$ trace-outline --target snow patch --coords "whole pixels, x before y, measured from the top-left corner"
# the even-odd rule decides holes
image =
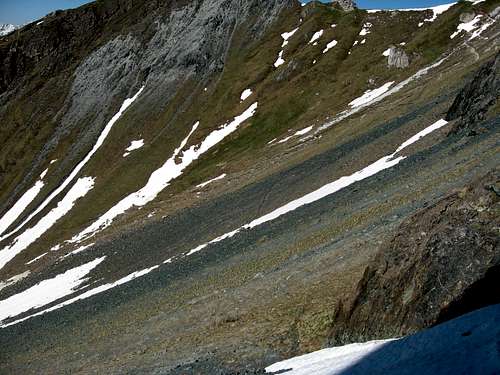
[[[38,195],[44,186],[44,182],[40,180],[35,183],[35,185],[25,192],[9,210],[5,214],[0,220],[0,234],[3,234],[19,217],[31,203]]]
[[[141,148],[144,146],[144,139],[140,139],[140,140],[131,141],[131,144],[125,149],[126,153],[123,154],[123,157],[125,157],[129,155],[130,153],[131,152]]]
[[[159,193],[169,186],[171,181],[181,176],[185,169],[202,155],[236,130],[243,122],[252,117],[257,109],[258,104],[256,101],[240,115],[235,117],[233,121],[212,132],[198,146],[192,146],[183,152],[179,165],[176,160],[179,154],[186,145],[189,139],[199,125],[199,122],[195,123],[189,133],[172,155],[164,164],[164,165],[152,173],[146,185],[142,188],[124,198],[88,227],[67,242],[74,243],[93,236],[98,232],[110,226],[116,217],[122,215],[128,210],[134,207],[141,207],[154,200]]]
[[[325,49],[323,50],[323,54],[327,53],[327,52],[338,44],[337,40],[332,40],[332,41],[328,43]]]
[[[221,175],[205,182],[200,184],[195,187],[199,188],[203,188],[208,185],[219,180],[223,179],[228,175],[224,173],[224,174]]]
[[[89,290],[75,297],[60,303],[54,306],[21,319],[11,322],[7,324],[0,324],[0,328],[11,326],[27,320],[33,317],[42,315],[52,311],[54,311],[66,306],[74,303],[78,301],[87,299],[91,297],[99,294],[119,286],[146,275],[159,268],[159,266],[155,266],[150,268],[135,272],[124,277],[112,283],[105,284]],[[95,262],[104,258],[100,258],[93,262]],[[80,267],[85,267],[91,263],[88,264]],[[0,300],[0,308],[2,302],[4,302]],[[61,277],[62,280],[66,278]],[[65,274],[57,276],[63,276]],[[83,277],[87,274],[85,274],[81,277]],[[53,299],[52,302],[56,300]],[[38,306],[40,307],[44,305]],[[47,303],[43,304],[46,305]]]
[[[241,94],[240,99],[242,102],[244,101],[253,94],[252,90],[250,89],[245,89]]]
[[[278,57],[274,65],[276,68],[280,66],[286,62],[283,58],[284,50],[283,48],[289,43],[289,38],[293,36],[298,30],[300,28],[297,28],[289,32],[282,33],[281,36],[283,40],[282,45],[282,50],[279,52]]]
[[[380,340],[363,343],[357,343],[339,347],[329,348],[293,358],[273,364],[264,370],[268,373],[278,373],[283,372],[289,375],[325,375],[340,374],[345,371],[365,357],[381,348],[381,347],[394,340]]]
[[[79,179],[58,204],[57,206],[40,219],[38,223],[31,228],[27,229],[21,234],[9,245],[0,251],[0,270],[11,260],[39,238],[57,222],[61,218],[72,209],[76,201],[87,194],[94,187],[94,178],[89,177],[85,177]]]
[[[393,80],[392,82],[388,82],[386,83],[382,86],[376,89],[372,90],[368,90],[360,97],[350,102],[349,105],[353,108],[359,107],[365,105],[370,102],[374,100],[376,98],[387,92],[390,88],[395,82]]]
[[[372,32],[370,30],[372,27],[374,25],[368,22],[364,24],[362,29],[359,34],[361,36],[365,36]]]
[[[104,261],[106,257],[102,257],[83,265],[67,271],[51,279],[45,280],[34,286],[20,293],[14,295],[4,300],[0,301],[0,325],[7,319],[18,315],[33,309],[41,307],[75,292],[80,285],[86,281],[85,277],[95,268]]]
[[[294,133],[294,134],[287,137],[277,142],[279,144],[285,143],[286,142],[292,138],[297,136],[301,136],[306,134],[310,132],[313,128],[313,126],[312,126],[305,128]]]
[[[482,15],[477,15],[476,17],[469,22],[461,23],[457,26],[457,30],[450,36],[450,39],[453,39],[463,31],[467,32],[471,32],[479,26],[478,24],[480,21],[482,17]]]
[[[311,39],[308,43],[308,44],[312,44],[314,43],[323,35],[324,31],[323,29],[320,30],[314,33]]]

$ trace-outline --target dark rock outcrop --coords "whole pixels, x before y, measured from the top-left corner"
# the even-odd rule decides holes
[[[340,344],[377,338],[395,337],[412,333],[484,306],[500,302],[500,243],[498,229],[500,225],[500,170],[497,169],[461,191],[456,192],[429,207],[418,212],[403,223],[391,241],[382,247],[374,262],[366,270],[357,290],[356,297],[349,304],[339,308],[331,335],[330,344]]]
[[[470,83],[469,83],[461,90],[448,112],[446,117],[446,121],[459,120],[451,133],[464,132],[472,135],[475,134],[478,123],[484,119],[490,107],[497,103],[500,96],[500,53],[498,53],[495,58],[483,65],[476,74]]]

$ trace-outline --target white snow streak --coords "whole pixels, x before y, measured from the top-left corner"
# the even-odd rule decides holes
[[[313,44],[323,35],[324,31],[323,29],[320,30],[314,33],[311,39],[308,43],[309,44]]]
[[[5,214],[0,220],[0,234],[4,233],[19,217],[40,192],[44,186],[44,181],[38,180],[35,185],[25,192],[19,199]]]
[[[49,253],[47,252],[46,252],[41,255],[37,257],[26,263],[26,265],[30,265],[36,262],[44,257]]]
[[[123,154],[123,157],[125,157],[129,155],[130,153],[131,152],[141,148],[144,146],[144,139],[139,139],[141,140],[137,140],[131,141],[131,143],[128,148],[125,149],[126,153]]]
[[[394,83],[394,81],[390,82],[387,82],[382,86],[376,89],[372,90],[368,90],[360,97],[350,102],[349,105],[354,108],[365,105],[371,102],[376,98],[387,92]]]
[[[345,119],[353,115],[363,109],[382,100],[391,95],[399,91],[410,83],[414,81],[427,74],[428,71],[441,65],[447,58],[446,57],[427,67],[422,69],[410,77],[396,85],[389,90],[366,103],[342,112],[337,115],[334,119],[326,123],[319,127],[316,133],[318,133],[327,129]]]
[[[356,172],[351,175],[342,177],[314,191],[288,203],[263,216],[258,218],[247,224],[241,227],[216,238],[189,251],[186,255],[187,257],[204,249],[209,245],[222,241],[235,235],[244,230],[253,228],[276,219],[303,206],[310,204],[339,191],[357,182],[377,174],[382,171],[391,168],[399,163],[407,157],[395,156],[405,148],[414,143],[424,136],[448,124],[445,120],[439,120],[406,141],[392,154],[385,156],[361,170]]]
[[[58,204],[58,205],[49,212],[35,225],[31,228],[27,229],[14,240],[11,244],[0,251],[0,269],[2,269],[5,265],[7,263],[33,243],[55,224],[58,220],[71,210],[77,200],[87,194],[94,186],[94,179],[90,177],[85,177],[79,179]]]
[[[11,322],[7,324],[0,325],[0,328],[11,326],[27,320],[33,317],[42,315],[52,311],[54,311],[66,306],[74,303],[78,301],[87,299],[95,295],[99,294],[116,287],[125,284],[129,282],[145,275],[159,268],[159,266],[155,266],[150,268],[135,272],[120,279],[112,283],[102,285],[98,287],[89,290],[75,297],[42,311],[36,313],[21,319]],[[84,267],[88,265],[86,265],[78,267]],[[66,274],[57,276],[60,277]],[[51,300],[55,302],[55,299]],[[0,304],[3,302],[5,301],[1,301]],[[40,305],[39,307],[44,306]]]
[[[457,27],[457,31],[454,32],[450,37],[450,39],[453,39],[463,31],[467,32],[471,32],[479,26],[478,24],[482,17],[482,15],[477,15],[477,16],[473,18],[470,22],[460,23]]]
[[[79,242],[84,239],[91,237],[100,231],[110,226],[113,221],[117,216],[121,215],[131,208],[143,206],[155,199],[158,194],[169,185],[172,180],[182,175],[184,169],[206,152],[236,130],[246,120],[253,116],[259,103],[255,102],[244,112],[240,115],[235,117],[231,123],[225,125],[209,134],[199,146],[192,146],[183,152],[179,165],[176,162],[177,157],[182,150],[186,145],[190,137],[199,125],[199,122],[197,122],[178,148],[174,152],[172,156],[164,163],[164,165],[152,173],[146,185],[139,190],[127,196],[110,209],[92,224],[70,240],[69,243]]]
[[[64,259],[70,256],[78,254],[93,246],[96,243],[90,243],[90,244],[82,246],[64,256],[60,259]]]
[[[203,188],[208,185],[219,180],[223,179],[227,176],[225,173],[217,177],[200,184],[195,187],[199,188]]]
[[[52,192],[39,207],[32,212],[22,223],[11,232],[0,238],[1,241],[15,233],[23,227],[34,217],[50,204],[54,198],[58,196],[61,192],[65,190],[83,168],[102,145],[110,132],[114,124],[115,124],[125,111],[140,95],[144,89],[144,85],[134,97],[125,100],[117,114],[115,114],[105,127],[91,151],[86,156],[73,170],[60,186]]]
[[[96,267],[105,260],[105,256],[88,263],[67,271],[51,279],[45,280],[34,286],[18,294],[16,294],[4,300],[0,301],[0,324],[9,317],[13,317],[28,311],[51,303],[72,293],[78,289],[76,288],[87,280],[83,278],[92,271]]]
[[[439,15],[445,12],[454,5],[457,3],[455,2],[432,7],[424,8],[415,8],[393,9],[372,9],[368,10],[368,13],[374,13],[386,11],[391,12],[398,12],[396,11],[402,12],[417,11],[421,12],[431,10],[433,14],[430,19],[425,19],[424,22],[432,22],[436,20]],[[422,22],[419,27],[424,24]]]
[[[292,135],[285,138],[277,142],[279,144],[287,142],[287,141],[296,136],[301,136],[306,134],[310,132],[313,128],[313,126],[311,126],[306,128],[305,128],[296,132]]]
[[[372,32],[370,30],[373,25],[370,23],[365,23],[363,26],[363,27],[359,34],[361,36],[365,36]]]

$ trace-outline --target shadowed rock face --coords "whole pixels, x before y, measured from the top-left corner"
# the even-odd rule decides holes
[[[447,114],[446,120],[449,121],[459,119],[455,127],[453,132],[466,132],[470,134],[474,134],[477,123],[484,119],[490,107],[497,103],[500,95],[500,52],[496,57],[481,67],[472,80],[461,90]]]
[[[356,297],[346,309],[339,309],[330,342],[336,344],[360,340],[369,337],[391,337],[409,334],[456,316],[499,301],[498,267],[500,263],[500,243],[498,234],[500,201],[500,170],[497,169],[460,191],[452,194],[433,205],[415,214],[403,223],[391,241],[382,247],[373,264],[368,267],[359,285]]]

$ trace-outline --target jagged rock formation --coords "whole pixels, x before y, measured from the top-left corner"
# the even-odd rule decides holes
[[[403,69],[408,67],[410,63],[409,58],[404,49],[394,46],[392,46],[389,51],[388,62],[388,67],[390,68],[394,68]]]
[[[338,310],[330,340],[332,344],[363,341],[367,338],[397,337],[408,334],[467,312],[495,303],[500,303],[500,267],[500,241],[498,236],[500,199],[500,170],[497,169],[463,189],[454,193],[417,213],[403,223],[388,244],[382,246],[374,263],[368,267],[358,286],[358,292],[352,303]]]
[[[356,2],[352,0],[334,0],[333,3],[334,4],[338,5],[342,9],[345,11],[352,11],[357,8]]]
[[[447,114],[446,119],[449,121],[454,120],[458,120],[452,133],[461,132],[467,132],[470,134],[475,134],[477,125],[483,120],[490,107],[498,103],[500,95],[500,52],[496,57],[482,66],[471,81],[461,90]]]

